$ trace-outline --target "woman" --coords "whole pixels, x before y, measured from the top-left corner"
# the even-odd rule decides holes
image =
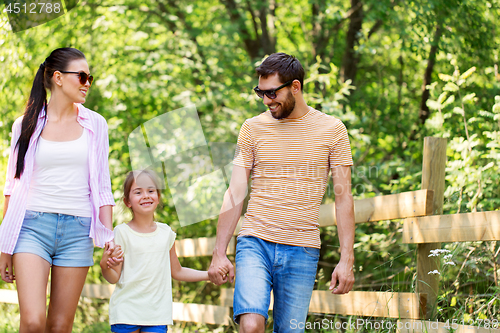
[[[3,222],[0,226],[0,271],[3,280],[10,283],[16,280],[21,317],[20,332],[71,332],[76,309],[89,267],[93,265],[93,243],[102,248],[107,242],[113,249],[112,214],[113,199],[108,168],[108,153],[109,147],[106,121],[103,117],[81,105],[85,100],[93,80],[84,54],[75,48],[61,48],[53,51],[38,68],[24,115],[16,120],[12,129],[11,153],[8,161]],[[46,291],[50,270],[51,274],[51,294],[48,313],[46,315]],[[51,90],[50,101],[46,103],[47,89]]]

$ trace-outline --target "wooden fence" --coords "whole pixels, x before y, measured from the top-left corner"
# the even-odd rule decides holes
[[[310,313],[350,315],[366,317],[396,318],[402,325],[412,323],[412,332],[440,332],[445,330],[443,322],[432,326],[426,321],[423,326],[414,324],[431,316],[435,306],[438,293],[438,277],[427,273],[439,268],[438,260],[428,257],[431,250],[441,248],[441,242],[487,241],[500,240],[500,211],[443,215],[444,183],[446,156],[446,139],[427,137],[424,142],[424,154],[422,174],[422,190],[374,197],[355,201],[355,223],[371,223],[383,220],[403,219],[402,243],[411,243],[418,244],[417,259],[417,293],[353,291],[345,295],[334,295],[327,291],[314,290],[309,309]],[[221,289],[220,305],[173,303],[173,320],[221,325],[230,325],[233,289]],[[179,257],[211,256],[215,243],[215,237],[209,238],[183,239],[176,242],[176,249]],[[103,284],[101,285],[85,285],[82,293],[83,297],[106,299],[111,295],[115,285]],[[335,204],[320,205],[319,227],[336,226]],[[17,293],[12,290],[0,290],[0,302],[17,303]],[[485,332],[484,328],[469,326],[460,326],[459,330],[465,330],[470,333],[477,332]],[[228,248],[228,254],[234,255],[238,226]],[[400,329],[405,332],[410,330]]]

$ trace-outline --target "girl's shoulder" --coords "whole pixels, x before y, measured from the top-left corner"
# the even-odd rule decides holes
[[[171,236],[171,237],[174,241],[176,237],[176,234],[169,225],[159,222],[155,222],[157,226],[157,227],[160,231],[161,232],[165,233],[169,236]]]
[[[126,231],[128,227],[127,227],[126,223],[121,223],[123,224],[120,224],[115,227],[114,227],[113,231],[115,234],[115,235],[119,233],[122,234]]]
[[[163,234],[162,238],[165,239],[168,245],[168,249],[171,249],[174,243],[176,238],[176,234],[171,228],[171,227],[164,223],[156,222],[155,222],[159,231],[159,232]]]
[[[159,228],[161,230],[169,232],[173,232],[173,231],[170,226],[164,223],[159,222],[155,222],[157,226],[157,228]]]
[[[126,228],[126,223],[120,223],[122,224],[118,224],[113,230],[121,230],[125,228]]]

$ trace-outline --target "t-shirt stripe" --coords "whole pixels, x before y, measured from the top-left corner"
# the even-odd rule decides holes
[[[250,235],[272,242],[290,245],[320,248],[320,236],[318,227],[319,209],[326,187],[330,168],[338,166],[351,166],[353,162],[347,130],[339,119],[310,108],[309,112],[300,118],[276,120],[268,111],[245,121],[240,130],[233,164],[252,170],[252,186],[248,207],[239,236]]]

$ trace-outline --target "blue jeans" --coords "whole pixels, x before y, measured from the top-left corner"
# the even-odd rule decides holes
[[[47,261],[50,265],[65,267],[88,267],[93,265],[93,253],[94,247],[93,240],[90,236],[91,221],[91,217],[82,217],[63,214],[39,212],[26,210],[20,233],[13,253],[31,253],[39,256]]]
[[[274,300],[273,311],[274,333],[299,332],[304,332],[304,329],[299,329],[293,323],[305,323],[316,275],[317,266],[320,250],[315,248],[293,246],[274,243],[250,236],[238,237],[236,249],[236,279],[233,305],[234,319],[239,324],[239,316],[248,313],[261,314],[267,321],[270,302],[270,293],[273,289]]]

